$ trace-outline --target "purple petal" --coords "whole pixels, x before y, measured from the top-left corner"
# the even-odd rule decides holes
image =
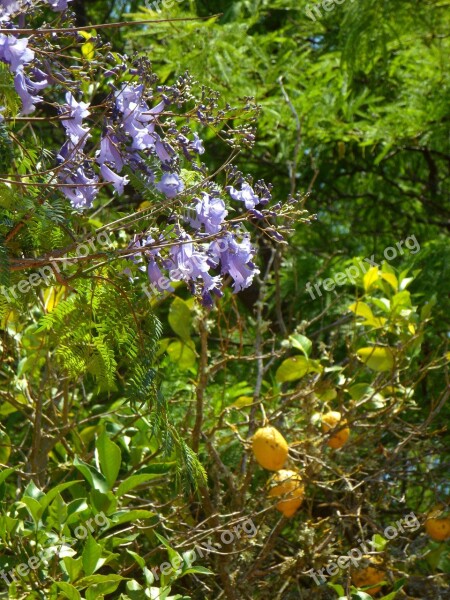
[[[155,187],[168,198],[173,198],[179,193],[183,191],[184,187],[183,183],[177,174],[173,173],[165,173],[161,178],[161,179]]]
[[[119,152],[117,144],[113,138],[114,136],[108,133],[106,133],[102,138],[100,144],[100,149],[97,154],[96,161],[99,165],[103,165],[106,161],[113,166],[116,171],[120,173],[123,167],[124,163],[120,152]]]
[[[229,274],[233,279],[233,291],[237,292],[250,286],[253,280],[254,275],[259,272],[256,266],[252,263],[253,251],[249,238],[246,234],[239,243],[233,235],[228,233],[227,235],[213,242],[210,246],[210,251],[214,259],[218,262],[220,261],[222,274]]]
[[[206,193],[202,192],[203,199],[197,201],[195,208],[196,213],[195,218],[190,219],[191,226],[196,229],[200,229],[203,225],[206,233],[213,234],[219,232],[228,213],[223,200],[219,198],[210,196]]]
[[[14,84],[16,91],[22,100],[22,104],[21,115],[27,115],[32,113],[35,109],[35,104],[42,101],[42,97],[38,96],[33,96],[30,92],[27,85],[27,79],[23,72],[23,67],[20,67],[14,79]]]
[[[161,292],[168,291],[173,292],[175,288],[171,287],[167,287],[167,277],[164,276],[161,270],[154,259],[152,257],[148,264],[147,270],[148,276],[150,281],[157,290]]]
[[[260,203],[260,199],[255,193],[252,187],[246,182],[244,182],[241,187],[241,191],[236,190],[235,188],[231,186],[227,188],[231,198],[237,201],[242,201],[245,205],[248,210],[253,209]]]
[[[122,177],[113,172],[106,164],[102,164],[100,168],[101,173],[104,180],[112,183],[116,191],[120,195],[122,195],[124,190],[124,186],[130,181],[126,175]]]
[[[28,38],[17,38],[12,35],[6,36],[0,33],[0,59],[10,65],[10,69],[12,73],[15,73],[20,67],[34,59],[35,53],[27,47],[29,40]]]
[[[199,137],[197,133],[194,133],[194,140],[190,145],[192,149],[200,155],[204,153],[205,151],[203,144],[203,142]]]
[[[68,8],[68,2],[72,1],[70,0],[47,0],[47,2],[51,7],[54,11],[62,12]]]

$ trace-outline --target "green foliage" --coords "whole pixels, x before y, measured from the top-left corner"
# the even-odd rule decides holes
[[[327,577],[326,585],[316,586],[308,571],[323,568],[370,539],[387,564],[387,582],[379,596],[387,600],[404,597],[436,598],[448,595],[449,541],[431,541],[422,528],[427,514],[438,502],[448,506],[448,409],[449,249],[448,241],[449,137],[448,13],[438,1],[344,2],[314,21],[304,11],[312,2],[287,0],[177,2],[156,12],[136,2],[73,2],[80,26],[111,21],[127,10],[126,20],[208,17],[202,20],[165,22],[107,30],[114,51],[144,54],[167,86],[188,67],[199,85],[220,90],[219,111],[228,101],[232,107],[202,135],[209,151],[200,158],[213,170],[229,160],[229,145],[219,143],[242,117],[238,99],[254,96],[261,109],[256,149],[240,151],[240,162],[258,177],[274,181],[274,198],[308,191],[307,206],[318,218],[307,227],[295,223],[286,247],[274,246],[260,230],[259,277],[251,289],[236,297],[225,287],[224,296],[209,313],[188,296],[181,283],[174,292],[146,298],[138,265],[117,252],[134,236],[163,230],[168,240],[177,224],[167,220],[168,201],[156,197],[140,172],[128,171],[132,191],[123,204],[104,195],[101,210],[78,217],[48,186],[46,171],[54,162],[48,150],[61,142],[51,121],[28,126],[18,119],[15,140],[0,126],[0,290],[0,403],[0,568],[8,572],[38,556],[40,565],[6,585],[2,597],[90,600],[106,597],[126,599],[276,598],[371,598],[364,589],[353,587],[348,569]],[[300,470],[306,490],[304,503],[291,520],[282,519],[266,495],[267,474],[252,460],[250,437],[266,421],[279,429],[290,445],[286,468]],[[350,429],[350,438],[340,450],[327,445],[333,433],[320,430],[321,414],[339,410]],[[0,64],[1,103],[7,119],[19,109],[10,73]],[[97,247],[86,261],[75,252],[112,222],[112,245]],[[48,263],[52,252],[53,271],[22,293],[18,285]],[[413,512],[419,522],[390,539],[385,529]],[[384,250],[414,235],[419,247],[403,247],[391,261]],[[38,175],[20,188],[7,183],[11,175]],[[181,173],[187,187],[195,189],[201,171]],[[104,82],[81,82],[94,101]],[[196,557],[194,552],[206,542],[221,545]],[[92,46],[87,39],[84,55],[93,70]],[[339,277],[353,266],[358,274],[338,284]],[[252,532],[241,528],[250,518],[256,527]],[[178,565],[163,572],[162,564],[174,560]],[[310,281],[315,299],[306,291]]]

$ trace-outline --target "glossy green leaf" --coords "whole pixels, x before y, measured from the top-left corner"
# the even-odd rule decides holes
[[[294,357],[291,357],[283,361],[277,370],[276,375],[276,381],[280,383],[291,382],[299,379],[312,372],[320,373],[322,371],[322,367],[318,361],[311,360],[303,356],[298,356]]]
[[[161,477],[159,473],[145,473],[141,474],[133,475],[126,479],[118,486],[116,494],[119,496],[126,494],[137,487],[150,481],[153,479]]]
[[[155,517],[155,513],[147,510],[140,509],[120,511],[114,514],[109,516],[110,522],[105,529],[106,530],[115,526],[119,524],[130,522],[137,520],[142,520],[149,519]]]
[[[312,341],[304,335],[298,334],[293,334],[288,338],[291,343],[292,347],[299,350],[308,358],[310,355],[312,347]]]
[[[168,320],[171,327],[176,334],[185,342],[190,342],[190,334],[192,322],[192,312],[187,302],[186,302],[177,296],[170,305]]]
[[[63,597],[69,600],[81,600],[81,596],[78,590],[74,586],[69,583],[65,582],[57,582],[56,585],[61,592],[63,593]]]
[[[88,535],[84,547],[82,555],[82,560],[84,573],[88,576],[93,574],[103,563],[101,562],[102,548],[101,544],[97,543],[94,538],[90,535]]]
[[[91,486],[93,488],[99,490],[97,491],[106,492],[109,490],[109,486],[104,476],[94,468],[75,457],[73,464],[80,472],[85,478]]]
[[[81,555],[77,558],[67,556],[62,559],[63,563],[71,582],[73,582],[78,578],[82,571],[83,567],[83,560]]]
[[[178,367],[183,370],[187,370],[193,368],[196,363],[196,356],[192,342],[186,343],[178,340],[171,343],[167,348],[167,352],[171,361],[177,364]]]
[[[96,445],[100,467],[101,470],[107,482],[110,489],[113,487],[120,469],[121,463],[121,451],[118,445],[113,442],[108,436],[105,429],[98,438]]]

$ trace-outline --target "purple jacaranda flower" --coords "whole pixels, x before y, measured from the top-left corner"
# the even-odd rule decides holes
[[[166,173],[162,175],[161,180],[157,183],[155,187],[168,198],[173,198],[179,193],[183,191],[184,185],[180,178],[177,174],[173,173]]]
[[[147,271],[148,277],[152,287],[156,289],[161,292],[167,291],[172,292],[175,290],[172,286],[167,287],[167,277],[164,276],[160,268],[153,257],[151,257],[148,264]]]
[[[171,160],[175,153],[174,149],[166,142],[162,140],[159,135],[155,133],[155,151],[159,158],[162,163],[167,162]]]
[[[286,243],[286,239],[277,230],[273,228],[265,228],[263,232],[277,242]]]
[[[178,281],[188,281],[192,278],[192,274],[194,266],[192,262],[192,258],[194,254],[194,246],[189,235],[181,235],[181,241],[184,242],[172,247],[170,251],[171,261],[169,269],[170,279]]]
[[[43,97],[31,95],[34,90],[30,80],[25,76],[22,65],[17,71],[14,80],[15,89],[21,99],[22,103],[21,115],[30,115],[35,109],[35,104],[41,101]]]
[[[21,115],[27,115],[31,113],[35,110],[35,104],[42,100],[41,96],[33,95],[38,91],[44,89],[48,84],[46,76],[41,70],[35,69],[36,82],[32,80],[24,74],[24,65],[34,59],[35,53],[28,46],[29,38],[18,38],[12,35],[7,36],[0,33],[0,60],[8,64],[11,72],[15,75],[14,80],[15,89],[22,101],[22,106]],[[7,3],[8,11],[13,4]]]
[[[134,84],[124,84],[121,89],[115,92],[115,103],[118,110],[124,114],[129,112],[129,108],[130,104],[136,106],[141,103],[142,95],[144,87],[141,83],[140,85]]]
[[[262,220],[266,217],[265,216],[261,211],[254,209],[250,209],[248,213],[258,219]]]
[[[11,15],[20,11],[24,9],[30,3],[26,0],[0,0],[0,22],[8,21]]]
[[[241,191],[236,190],[234,187],[230,186],[226,188],[230,195],[233,200],[245,202],[244,203],[247,209],[253,209],[259,204],[260,200],[258,196],[255,193],[252,187],[246,182],[244,182],[241,187]]]
[[[31,84],[33,85],[35,89],[39,90],[43,89],[49,85],[48,75],[40,69],[34,66],[30,71],[30,73],[33,77],[33,81],[30,80]]]
[[[100,150],[97,152],[96,161],[99,165],[103,165],[105,162],[111,165],[119,174],[123,167],[124,161],[118,147],[118,141],[114,134],[109,131],[107,131],[100,140]]]
[[[124,130],[132,139],[132,143],[131,148],[135,150],[141,150],[152,149],[155,145],[154,124],[144,125],[137,119],[128,117],[124,122]]]
[[[122,113],[122,122],[124,130],[132,139],[132,149],[143,150],[155,147],[155,143],[157,138],[154,133],[155,125],[155,118],[163,109],[165,105],[164,101],[161,102],[151,110],[142,98],[144,89],[143,85],[138,85],[126,84],[115,95],[115,99],[116,109]]]
[[[145,116],[148,116],[153,120],[155,116],[161,113],[164,109],[167,103],[163,100],[156,105],[152,108],[145,111]]]
[[[199,278],[202,282],[202,293],[216,290],[220,292],[221,276],[212,276],[209,272],[211,266],[207,255],[203,252],[196,250],[190,236],[186,234],[181,234],[180,239],[181,243],[171,248],[170,254],[172,262],[169,267],[169,275],[171,280],[176,281],[182,281],[196,283]]]
[[[197,203],[195,207],[195,217],[190,220],[191,226],[196,229],[200,229],[203,225],[206,233],[211,234],[218,233],[221,229],[222,224],[227,216],[228,212],[225,207],[225,203],[221,198],[213,197],[202,191],[202,199],[197,199]]]
[[[254,184],[254,189],[256,194],[259,198],[259,205],[264,206],[269,203],[272,198],[271,190],[272,186],[266,184],[264,180],[259,180]],[[274,206],[271,210],[277,210]]]
[[[54,11],[62,12],[68,8],[68,2],[72,1],[70,0],[47,0],[47,2],[51,7]]]
[[[57,154],[56,159],[58,166],[65,162],[75,159],[77,151],[76,147],[73,144],[70,140],[66,140],[66,141],[61,148]],[[80,164],[83,161],[78,161]]]
[[[137,252],[127,257],[127,259],[138,265],[139,270],[144,271],[146,270],[146,266],[144,264],[144,258],[142,252]],[[141,248],[145,245],[141,238],[135,234],[132,239],[128,245],[128,249],[132,250],[136,249]],[[128,275],[129,273],[129,269],[126,269]]]
[[[156,248],[151,246],[154,246],[156,241],[153,237],[149,236],[148,236],[143,240],[142,241],[142,246],[147,247],[145,248],[149,247],[146,251],[146,256],[151,256],[155,257],[160,255],[160,248],[156,247]],[[164,242],[164,236],[160,233],[159,239],[160,243]]]
[[[8,35],[0,34],[0,60],[8,64],[12,73],[15,74],[20,67],[34,59],[35,54],[34,51],[28,48],[29,38],[18,38],[12,35]]]
[[[65,95],[67,104],[61,106],[61,111],[65,113],[69,112],[69,116],[60,120],[65,128],[68,135],[72,142],[81,148],[89,135],[88,136],[89,128],[82,128],[82,120],[91,113],[86,109],[88,109],[89,104],[84,102],[77,102],[70,91]]]
[[[222,274],[229,274],[233,279],[233,290],[235,293],[250,286],[254,277],[259,271],[252,261],[254,251],[251,245],[249,237],[247,233],[239,243],[233,234],[228,233],[223,237],[216,240],[210,244],[210,252],[217,265],[220,262]]]
[[[21,4],[19,0],[0,0],[0,10],[4,10],[6,12],[10,12],[10,13],[19,9],[20,5]]]
[[[208,308],[212,308],[213,304],[212,292],[216,296],[220,298],[224,295],[222,291],[218,288],[215,288],[210,291],[204,290],[201,297],[201,301],[202,305]]]
[[[104,180],[112,183],[116,191],[119,195],[123,195],[124,187],[129,181],[128,176],[120,176],[115,173],[104,163],[100,168],[101,174]]]
[[[194,141],[190,143],[190,147],[196,152],[201,155],[205,152],[204,145],[203,147],[203,142],[199,137],[197,133],[194,133]]]
[[[60,188],[63,193],[70,201],[73,207],[80,210],[91,208],[94,200],[98,192],[97,177],[89,178],[81,165],[76,167],[65,176],[64,175],[60,178],[60,182],[64,184],[72,184],[70,187],[65,185]]]

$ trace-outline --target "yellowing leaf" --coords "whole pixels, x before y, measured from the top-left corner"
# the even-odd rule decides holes
[[[81,52],[84,57],[88,60],[93,60],[95,53],[95,45],[93,42],[89,41],[91,38],[96,36],[96,32],[94,28],[89,32],[82,30],[77,33],[87,41],[81,46]]]
[[[357,316],[359,316],[369,321],[372,321],[374,317],[371,309],[368,304],[359,301],[347,307]]]
[[[397,293],[398,290],[398,281],[396,276],[392,273],[385,272],[381,272],[381,278],[388,282]]]
[[[87,40],[88,40],[94,36],[96,35],[96,33],[95,29],[93,29],[89,32],[85,30],[83,30],[77,31],[77,34]]]
[[[361,361],[370,368],[376,371],[388,371],[392,369],[394,365],[394,355],[393,350],[389,347],[364,347],[357,350],[357,354]]]
[[[152,206],[152,204],[150,201],[146,200],[139,204],[138,209],[139,210],[143,210]]]
[[[46,288],[43,295],[44,299],[44,304],[46,312],[48,313],[52,312],[59,302],[64,294],[65,290],[63,286],[53,287]]]
[[[95,46],[96,45],[91,42],[85,42],[81,47],[81,51],[83,56],[88,60],[93,60],[95,53]]]
[[[241,396],[237,398],[235,402],[234,402],[230,405],[231,407],[240,408],[251,405],[254,401],[254,398],[250,396]]]
[[[387,319],[383,317],[375,317],[373,323],[372,323],[374,327],[378,328],[383,327],[383,326],[387,321]]]
[[[379,273],[377,265],[369,269],[365,274],[363,278],[363,283],[365,291],[367,292],[374,283],[378,281],[379,277]]]
[[[349,310],[355,313],[356,316],[364,317],[365,321],[361,324],[365,325],[369,325],[376,328],[382,327],[386,322],[386,318],[374,316],[371,309],[368,304],[359,301],[349,306]]]

